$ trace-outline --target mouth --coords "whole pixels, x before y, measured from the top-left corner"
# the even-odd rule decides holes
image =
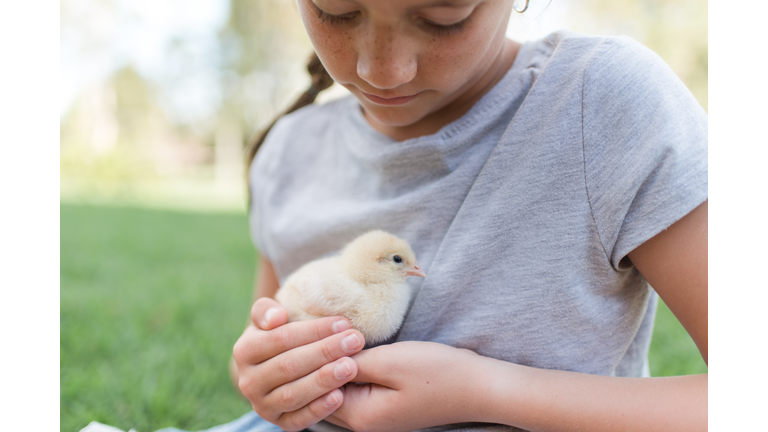
[[[366,93],[361,91],[362,94],[372,102],[379,105],[394,106],[398,105],[402,105],[410,101],[416,97],[418,93],[413,95],[397,97],[389,98],[385,98],[378,96]]]

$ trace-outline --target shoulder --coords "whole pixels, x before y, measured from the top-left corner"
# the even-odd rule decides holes
[[[530,44],[525,49],[526,69],[535,70],[536,82],[530,93],[542,99],[559,101],[568,100],[573,104],[581,103],[586,120],[594,114],[606,113],[608,107],[624,109],[640,109],[648,107],[638,102],[648,97],[682,99],[686,105],[699,105],[685,86],[666,63],[654,52],[640,43],[626,36],[596,36],[567,32],[557,32]]]
[[[589,36],[566,34],[560,44],[564,56],[580,56],[582,60],[573,62],[580,65],[582,90],[585,110],[594,109],[604,113],[611,107],[632,111],[651,109],[659,104],[685,105],[693,109],[701,107],[691,93],[664,60],[649,48],[627,36]]]
[[[620,141],[630,142],[632,137],[652,126],[664,130],[681,127],[698,131],[697,136],[706,130],[707,116],[700,104],[671,68],[653,51],[640,43],[626,36],[592,36],[559,31],[536,43],[538,51],[552,51],[539,79],[546,82],[545,93],[554,98],[570,98],[572,103],[580,102],[583,137],[586,142],[607,140],[614,144]],[[627,140],[617,140],[621,136]]]
[[[661,73],[664,78],[674,77],[674,73],[658,55],[642,44],[627,36],[595,36],[563,31],[552,34],[536,43],[539,51],[551,51],[548,67],[568,68],[582,79],[585,86],[592,86],[597,83],[603,83],[602,87],[613,84],[617,85],[623,82],[640,81],[653,82],[660,77],[654,74]]]

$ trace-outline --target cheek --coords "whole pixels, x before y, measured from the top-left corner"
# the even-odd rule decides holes
[[[444,89],[458,87],[475,75],[484,71],[493,59],[489,54],[495,51],[491,49],[493,42],[474,34],[466,39],[462,39],[457,43],[458,38],[444,38],[436,37],[429,44],[429,48],[423,51],[419,64],[419,75],[436,87]]]
[[[328,25],[322,23],[308,11],[302,11],[302,17],[305,28],[312,44],[319,58],[331,76],[336,81],[340,83],[349,82],[351,76],[356,75],[356,58],[355,49],[353,44],[354,38],[347,32],[339,31]]]
[[[436,83],[441,82],[443,87],[455,87],[486,71],[494,61],[505,40],[506,25],[508,21],[512,2],[493,1],[488,4],[473,18],[473,22],[464,31],[449,37],[434,36],[427,42],[428,48],[423,53],[420,63],[420,72],[432,76],[431,81]]]

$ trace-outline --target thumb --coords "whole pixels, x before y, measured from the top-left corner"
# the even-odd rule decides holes
[[[364,350],[351,357],[357,365],[358,372],[353,381],[363,383],[370,383],[392,388],[399,388],[400,384],[396,375],[392,373],[394,368],[396,368],[397,359],[391,355],[393,350],[391,349],[392,345],[386,345]]]
[[[288,313],[276,300],[266,297],[259,298],[253,305],[251,312],[251,318],[254,325],[263,330],[270,330],[283,325],[288,322]]]

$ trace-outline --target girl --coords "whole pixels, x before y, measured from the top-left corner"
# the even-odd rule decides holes
[[[313,84],[300,105],[308,102],[330,82],[324,71],[353,95],[322,106],[311,105],[282,117],[269,132],[250,169],[252,234],[261,254],[252,321],[234,347],[240,388],[256,410],[232,425],[249,430],[336,430],[407,431],[434,427],[438,430],[690,430],[707,428],[707,375],[650,379],[647,358],[658,293],[683,324],[707,360],[707,119],[703,110],[667,66],[646,48],[624,37],[592,37],[563,33],[521,45],[504,37],[511,12],[528,8],[525,0],[298,0],[300,15],[320,61],[311,65]],[[342,316],[287,324],[287,314],[273,298],[282,280],[305,262],[334,253],[360,233],[381,228],[409,241],[426,271],[426,280],[413,281],[413,299],[404,323],[391,342],[362,351],[366,341]]]

